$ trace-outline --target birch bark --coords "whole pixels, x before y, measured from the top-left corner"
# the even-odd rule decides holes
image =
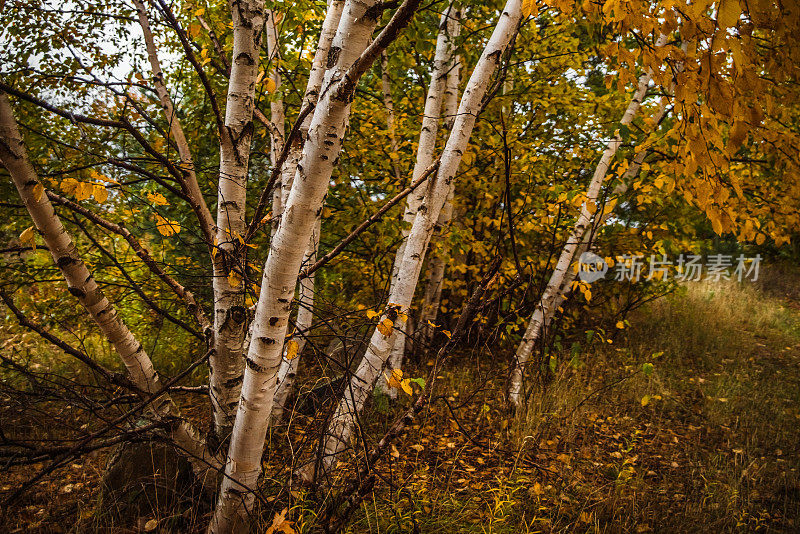
[[[372,54],[360,59],[369,44],[381,10],[376,8],[376,0],[347,0],[328,57],[329,68],[324,77],[322,95],[311,121],[302,155],[280,224],[272,242],[270,252],[265,264],[260,296],[256,307],[252,339],[247,355],[243,386],[228,454],[225,474],[209,532],[222,533],[245,531],[248,527],[248,515],[254,501],[254,490],[261,471],[261,458],[270,415],[294,291],[306,246],[298,247],[298,243],[308,244],[323,202],[335,162],[339,155],[352,97],[358,79],[380,49],[370,48]],[[400,11],[414,13],[419,2],[404,2],[380,37],[385,36]],[[404,23],[393,27],[398,31]]]
[[[30,161],[7,95],[0,91],[0,161],[8,171],[35,225],[67,283],[69,292],[78,299],[122,360],[132,381],[139,389],[148,393],[155,393],[162,388],[161,381],[144,349],[119,316],[115,308],[105,296],[81,258],[71,238],[64,228],[49,199]],[[186,452],[196,474],[203,485],[212,484],[215,479],[208,469],[221,467],[219,463],[207,450],[204,443],[192,426],[181,417],[178,409],[169,396],[164,394],[153,402],[149,408],[154,417],[159,419],[176,417],[178,422],[172,427],[172,437],[176,444]]]
[[[456,36],[459,25],[459,10],[451,3],[441,17],[431,75],[431,79],[426,96],[415,164],[412,173],[412,182],[419,178],[433,161],[446,84],[448,69],[451,65],[453,53],[453,40]],[[392,294],[398,282],[399,273],[411,226],[429,188],[420,187],[407,197],[403,215],[403,239],[397,250],[392,270],[392,278],[390,282],[390,294]],[[393,337],[393,345],[390,353],[388,374],[393,369],[399,369],[402,365],[405,348],[406,334],[398,334]],[[385,376],[381,376],[377,388],[394,399],[398,391],[388,386]]]
[[[599,194],[610,164],[622,142],[621,136],[618,132],[609,142],[596,168],[586,193],[586,200],[582,206],[581,211],[570,235],[567,240],[549,281],[537,306],[516,353],[508,388],[508,397],[513,406],[519,407],[521,401],[522,381],[525,367],[532,353],[543,326],[548,325],[555,311],[564,299],[569,284],[564,283],[574,259],[578,256],[577,252],[583,241],[583,237],[590,225],[594,212],[589,209],[589,202],[596,206]],[[621,126],[629,125],[638,111],[645,96],[652,74],[649,70],[639,78],[638,86],[620,121]],[[666,42],[666,36],[661,35],[655,46],[663,46]],[[658,114],[664,114],[662,106]]]
[[[348,446],[356,415],[360,412],[389,356],[398,329],[402,324],[403,313],[409,310],[427,246],[470,137],[484,97],[503,53],[517,31],[521,18],[521,0],[508,0],[490,39],[482,53],[465,89],[451,133],[445,146],[436,179],[429,186],[422,205],[417,209],[399,269],[396,283],[390,293],[389,301],[394,306],[380,318],[394,321],[394,328],[387,335],[375,329],[367,350],[329,423],[321,452],[322,467],[326,472],[335,462],[340,452]],[[308,469],[301,475],[308,480],[314,476],[312,470]]]
[[[398,163],[398,145],[395,128],[396,116],[395,118],[394,105],[391,90],[391,84],[388,72],[388,66],[389,60],[385,50],[381,55],[381,85],[384,104],[387,116],[387,127],[389,135],[392,165],[395,178],[399,184],[402,177]]]
[[[282,151],[285,137],[285,120],[282,97],[274,96],[270,102],[270,110],[271,114],[268,126],[270,139],[270,154],[271,168],[275,166]],[[274,92],[278,96],[281,84],[281,78],[278,68],[280,60],[279,38],[276,18],[273,10],[267,10],[265,24],[267,39],[267,48],[270,65],[269,78]],[[284,203],[282,192],[281,182],[277,182],[273,194],[273,200],[272,213],[273,217],[272,236],[277,229],[278,217],[282,212]]]
[[[417,329],[421,343],[425,347],[430,341],[435,329],[431,325],[436,321],[440,307],[442,288],[448,255],[448,251],[444,249],[436,251],[432,250],[427,269],[429,274]],[[444,125],[448,131],[452,130],[453,125],[458,108],[458,89],[460,81],[460,68],[458,55],[454,55],[450,66],[448,70],[444,101]],[[453,211],[453,204],[454,189],[452,186],[446,201],[439,216],[432,240],[434,242],[439,239],[449,226]]]
[[[230,434],[240,393],[244,364],[243,357],[243,343],[247,328],[247,312],[244,304],[245,284],[244,246],[241,241],[246,232],[245,219],[246,184],[253,127],[253,114],[261,37],[265,17],[264,0],[231,0],[231,9],[233,24],[233,47],[231,71],[228,88],[225,121],[220,144],[220,166],[218,190],[216,251],[214,261],[213,287],[215,310],[214,318],[215,352],[210,361],[210,391],[216,432],[224,441]]]
[[[287,347],[284,347],[283,358],[279,367],[276,390],[271,419],[276,420],[282,419],[285,406],[293,387],[302,352],[306,342],[305,336],[312,326],[315,283],[315,276],[305,277],[299,284],[298,309],[296,324],[298,333],[296,353],[292,359],[288,357]],[[316,104],[326,70],[325,66],[334,36],[341,17],[344,4],[342,0],[329,1],[327,14],[324,21],[303,99],[303,107]],[[283,206],[287,201],[301,152],[301,146],[299,140],[291,146],[286,163],[282,168],[283,183],[281,201]],[[312,265],[317,257],[322,218],[318,217],[309,244],[302,261],[302,265]],[[304,139],[307,135],[312,116],[308,115],[303,122],[298,139]]]

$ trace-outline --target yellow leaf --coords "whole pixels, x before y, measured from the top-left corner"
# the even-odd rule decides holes
[[[166,236],[170,236],[180,232],[181,226],[175,221],[169,220],[156,213],[155,216],[157,223],[156,222],[157,229],[162,235]]]
[[[35,238],[34,227],[30,226],[23,231],[19,236],[19,240],[22,245],[28,245],[35,249],[36,244],[35,243]]]
[[[107,189],[103,186],[96,183],[93,187],[93,195],[96,201],[100,203],[104,203],[108,198],[108,193]]]
[[[597,210],[597,206],[595,202],[594,201],[590,201],[586,203],[586,208],[587,210],[590,215],[594,215]]]
[[[391,447],[390,455],[395,458],[399,458],[400,456],[400,454],[398,450],[394,444],[392,444]]]
[[[763,245],[766,239],[766,235],[762,233],[759,233],[756,237],[756,244],[759,245]]]
[[[61,190],[65,193],[70,194],[74,192],[78,186],[78,182],[73,178],[65,178],[60,185]]]
[[[624,329],[625,327],[625,325],[623,321],[621,320],[617,322],[615,326],[619,329]]]
[[[241,277],[236,272],[232,270],[228,275],[227,277],[230,287],[235,288],[239,287],[241,283]]]
[[[384,374],[387,384],[391,387],[397,389],[401,388],[401,383],[403,375],[403,371],[400,369],[393,369],[389,375]]]
[[[405,379],[400,382],[400,385],[403,391],[410,396],[412,395],[413,391],[410,385],[410,379]]]
[[[523,18],[526,18],[532,15],[535,7],[535,0],[523,0],[521,8]]]
[[[372,319],[380,315],[379,313],[373,310],[368,310],[366,313],[368,319]]]
[[[742,10],[738,0],[721,0],[717,15],[717,21],[721,29],[729,28],[736,26]]]
[[[281,531],[284,534],[295,534],[296,532],[293,527],[293,522],[286,519],[286,515],[288,514],[288,508],[284,508],[280,513],[276,512],[271,525],[265,532],[265,534],[276,534]]]
[[[650,403],[651,397],[648,395],[644,395],[646,396],[643,396],[640,402],[643,407],[648,405]]]
[[[264,81],[266,91],[271,94],[274,93],[277,87],[275,81],[270,77]]]
[[[151,532],[155,531],[158,525],[158,521],[155,519],[150,519],[145,523],[144,527],[144,531],[147,532]]]
[[[534,483],[534,484],[532,489],[534,494],[538,496],[539,495],[543,494],[543,490],[541,484],[538,482]]]
[[[442,333],[449,339],[453,338],[452,337],[452,333],[448,330],[442,330]]]
[[[390,318],[385,318],[377,325],[377,329],[381,334],[385,336],[389,336],[392,332],[393,328],[393,322]]]
[[[155,205],[160,206],[164,206],[169,204],[167,200],[164,196],[159,193],[147,193],[147,197],[150,202]]]
[[[42,184],[37,182],[33,189],[33,195],[34,199],[37,203],[41,201],[43,197],[44,193],[44,188]]]
[[[92,195],[93,191],[93,184],[79,182],[76,187],[75,194],[76,198],[80,201],[88,199]]]
[[[286,356],[285,356],[287,360],[292,360],[298,356],[299,344],[296,340],[292,339],[287,343],[286,352]]]

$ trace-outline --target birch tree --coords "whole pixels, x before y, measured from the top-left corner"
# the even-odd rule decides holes
[[[451,67],[454,50],[454,40],[457,36],[460,14],[459,9],[451,3],[441,17],[431,75],[431,79],[426,96],[419,137],[417,154],[412,175],[412,182],[417,180],[433,162],[449,67]],[[404,226],[413,224],[415,216],[429,189],[421,187],[407,197],[403,215]],[[395,255],[390,286],[391,295],[398,282],[401,265],[410,229],[404,227],[402,231],[403,237]],[[393,348],[389,360],[389,369],[398,369],[402,366],[405,344],[405,335],[395,335]],[[384,376],[379,385],[379,389],[394,398],[397,394],[395,389],[389,387]]]
[[[449,254],[445,246],[440,245],[440,249],[432,252],[427,268],[428,272],[428,279],[423,298],[417,330],[420,334],[419,339],[424,347],[428,344],[434,331],[432,324],[436,322],[441,301],[442,288]],[[458,96],[460,76],[459,56],[454,54],[448,70],[444,101],[444,120],[447,131],[451,131],[455,120],[458,108]],[[441,238],[446,231],[452,218],[455,187],[451,187],[446,201],[439,216],[432,240],[434,242]],[[459,24],[455,30],[457,36]]]
[[[0,161],[9,172],[13,182],[37,230],[41,235],[56,265],[67,282],[69,293],[75,297],[92,318],[124,364],[132,381],[138,389],[147,394],[160,394],[148,407],[153,417],[159,420],[175,418],[177,422],[172,426],[171,435],[176,444],[185,451],[195,473],[202,484],[214,484],[215,478],[208,468],[217,468],[221,465],[208,450],[196,431],[182,416],[170,396],[162,391],[162,382],[145,350],[122,320],[113,304],[108,300],[83,261],[72,240],[58,217],[45,189],[31,163],[6,93],[0,90]]]
[[[329,423],[321,450],[323,471],[327,471],[336,461],[339,454],[349,443],[356,415],[360,413],[368,396],[385,365],[404,316],[408,313],[424,259],[426,249],[471,135],[477,116],[493,75],[505,50],[517,32],[521,17],[521,1],[509,0],[503,10],[491,36],[478,61],[465,88],[454,124],[442,154],[438,172],[425,197],[423,206],[417,209],[394,286],[389,296],[389,309],[381,316],[365,353]],[[306,480],[313,478],[314,469],[307,469],[302,473]]]
[[[229,437],[240,393],[244,363],[242,356],[243,343],[247,328],[247,311],[245,307],[245,274],[243,237],[246,233],[245,218],[246,188],[250,148],[253,132],[253,114],[260,47],[265,15],[263,0],[232,0],[231,7],[233,26],[233,49],[224,124],[220,141],[220,165],[217,210],[217,233],[215,243],[213,284],[215,311],[214,316],[215,352],[210,361],[210,387],[216,432],[223,439]]]
[[[220,533],[240,531],[247,528],[248,515],[254,501],[253,491],[261,471],[261,459],[267,427],[272,409],[276,383],[296,282],[306,247],[297,247],[298,243],[308,243],[323,202],[334,165],[339,153],[355,86],[358,80],[408,21],[418,7],[418,2],[406,1],[397,10],[389,23],[371,45],[370,41],[380,13],[372,0],[364,2],[347,1],[329,53],[329,68],[323,80],[321,96],[311,121],[302,154],[282,218],[271,244],[262,279],[260,296],[256,306],[252,339],[247,355],[243,386],[228,454],[224,478],[209,532]]]
[[[577,251],[582,245],[584,236],[597,210],[598,198],[610,165],[622,143],[622,138],[618,130],[607,145],[596,167],[586,192],[586,197],[575,225],[564,246],[551,276],[516,352],[510,380],[508,393],[510,402],[517,408],[520,404],[520,398],[524,369],[531,355],[542,328],[549,323],[555,311],[559,307],[574,276],[568,274],[574,258],[578,257]],[[649,70],[640,76],[637,87],[619,123],[623,127],[630,125],[645,97],[653,72]],[[666,43],[667,37],[663,34],[655,43],[658,48]]]
[[[315,287],[315,275],[299,281],[298,310],[296,321],[297,336],[286,343],[278,374],[272,416],[273,420],[281,420],[287,400],[291,394],[301,355],[305,345],[306,335],[312,325]],[[316,106],[326,69],[325,67],[334,37],[341,18],[345,2],[341,0],[331,0],[324,19],[302,103],[303,108]],[[281,206],[286,204],[297,168],[302,149],[299,140],[307,136],[312,117],[309,113],[302,121],[298,141],[291,144],[289,154],[281,172],[283,182],[280,188]],[[318,216],[307,248],[302,261],[302,265],[311,264],[316,261],[322,218]]]

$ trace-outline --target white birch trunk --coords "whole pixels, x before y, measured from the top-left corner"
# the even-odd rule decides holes
[[[284,411],[287,407],[286,403],[292,391],[302,353],[306,343],[306,336],[310,331],[313,321],[313,314],[315,283],[315,274],[313,273],[299,282],[298,301],[298,309],[296,321],[296,333],[293,340],[297,342],[295,354],[290,358],[285,347],[282,361],[278,373],[277,384],[272,413],[272,420],[279,421],[283,418]],[[302,265],[311,266],[316,262],[321,228],[321,218],[317,217],[308,248],[302,260]]]
[[[312,63],[301,109],[309,105],[316,105],[327,68],[328,55],[341,18],[345,3],[345,0],[328,0],[328,8],[323,22],[317,47]],[[282,180],[282,197],[284,204],[288,197],[302,152],[301,140],[307,137],[313,114],[309,114],[305,118],[300,128],[300,133],[293,142],[281,172]]]
[[[429,273],[417,330],[419,334],[418,338],[424,346],[429,343],[435,330],[430,324],[435,324],[440,306],[443,282],[449,255],[447,250],[432,251],[427,269]],[[460,68],[458,55],[454,55],[448,73],[444,101],[444,122],[446,129],[451,131],[458,108],[458,89],[460,81]],[[449,225],[452,217],[453,207],[454,188],[451,186],[447,199],[439,216],[432,240],[434,242],[439,239]],[[456,26],[456,35],[458,32],[458,26]]]
[[[521,17],[521,0],[508,0],[497,24],[466,86],[451,133],[445,146],[435,181],[430,183],[423,203],[416,212],[411,230],[406,241],[406,246],[396,281],[388,300],[400,313],[394,321],[394,327],[388,336],[375,329],[367,350],[354,375],[328,426],[322,450],[322,468],[327,471],[337,460],[338,454],[348,446],[355,421],[387,360],[396,335],[397,328],[402,326],[402,313],[409,310],[424,259],[427,246],[472,132],[478,112],[493,75],[504,51],[517,31]],[[312,474],[308,469],[303,475],[307,480]],[[388,318],[386,313],[380,319]]]
[[[575,258],[576,253],[591,222],[594,212],[589,210],[588,203],[594,204],[596,210],[598,197],[609,167],[622,141],[618,132],[609,142],[596,168],[586,193],[586,200],[582,206],[581,211],[572,231],[565,244],[557,263],[517,350],[508,387],[508,398],[514,407],[519,407],[521,401],[522,383],[525,367],[532,353],[543,326],[549,324],[556,310],[565,297],[565,279]],[[645,96],[652,74],[649,70],[639,78],[638,86],[619,124],[625,126],[629,125],[638,111]],[[666,41],[666,36],[661,35],[655,46],[663,46]]]
[[[119,316],[115,308],[105,296],[81,258],[72,240],[60,221],[30,161],[6,94],[0,91],[0,161],[8,171],[36,227],[68,285],[69,292],[79,300],[122,360],[133,383],[140,389],[148,393],[154,393],[162,389],[162,383],[147,353]],[[168,395],[164,394],[154,401],[148,408],[156,419],[177,417],[180,421],[171,428],[172,438],[181,449],[185,450],[196,474],[204,485],[214,484],[214,473],[209,473],[209,468],[217,468],[221,465],[207,450],[203,442],[193,427],[180,417],[179,410]]]
[[[224,130],[221,137],[217,216],[217,252],[215,256],[213,285],[215,309],[214,324],[216,350],[210,361],[210,391],[216,432],[224,440],[229,436],[240,394],[243,369],[243,343],[247,328],[247,315],[244,302],[245,290],[242,240],[246,233],[245,218],[246,185],[253,126],[253,114],[261,37],[265,16],[263,0],[232,0],[231,5],[233,24],[233,47],[231,71],[228,88]]]
[[[347,1],[329,55],[330,68],[325,75],[323,87],[335,89],[325,91],[315,110],[292,188],[265,265],[260,296],[256,307],[252,339],[246,359],[244,381],[228,455],[225,476],[209,531],[216,534],[243,531],[248,528],[248,516],[254,501],[254,491],[261,471],[261,460],[268,423],[273,403],[278,371],[299,269],[327,190],[334,163],[338,157],[350,108],[349,96],[342,98],[334,87],[368,45],[377,20],[371,16],[375,0]]]
[[[270,168],[274,167],[283,149],[285,134],[285,120],[282,97],[273,96],[270,102],[270,108],[271,114],[268,126],[270,139]],[[276,94],[280,90],[281,78],[278,68],[280,60],[280,55],[278,29],[274,11],[268,9],[265,22],[268,57],[271,65],[268,77],[272,82]],[[278,219],[283,209],[282,184],[277,182],[273,191],[272,217],[273,215],[272,236],[277,229]]]
[[[301,335],[297,340],[298,348],[296,356],[292,359],[286,358],[286,347],[284,347],[284,355],[278,373],[277,384],[271,419],[278,421],[282,419],[286,402],[292,390],[302,352],[306,341],[304,336],[312,327],[315,284],[315,276],[313,275],[299,282],[298,295],[299,306],[296,322],[297,328]],[[330,1],[313,61],[302,105],[316,104],[326,69],[327,58],[345,3],[340,0]],[[283,180],[281,201],[283,206],[287,201],[300,155],[300,144],[296,141],[292,146],[286,162],[282,169]],[[322,217],[318,216],[313,232],[303,259],[303,265],[312,264],[316,261],[318,251]],[[299,139],[306,137],[313,116],[308,114],[301,125]]]
[[[415,164],[412,173],[412,183],[419,178],[422,174],[433,162],[441,112],[445,91],[448,69],[451,65],[453,53],[453,42],[459,26],[458,10],[451,3],[441,17],[430,82],[426,97]],[[403,238],[397,250],[392,270],[392,278],[390,282],[390,295],[398,282],[399,272],[409,233],[416,214],[429,188],[419,187],[407,197],[403,215]],[[393,346],[390,354],[387,374],[401,367],[405,351],[406,333],[401,333],[393,337]],[[396,398],[398,392],[387,385],[385,376],[381,376],[377,388],[392,398]],[[390,297],[389,302],[394,303]]]

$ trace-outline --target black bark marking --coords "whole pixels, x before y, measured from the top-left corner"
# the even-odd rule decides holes
[[[71,265],[79,262],[80,261],[70,256],[62,256],[55,261],[57,265],[61,270]]]
[[[264,368],[251,359],[246,357],[246,359],[245,357],[247,367],[248,367],[257,372],[263,372]]]
[[[271,345],[276,343],[275,339],[266,337],[259,337],[258,340],[263,343],[267,345]]]
[[[270,326],[274,326],[279,320],[279,318],[277,317],[271,317],[269,320],[269,324]]]
[[[330,69],[335,65],[338,60],[341,51],[341,47],[334,47],[332,46],[329,51],[327,61],[326,68]]]
[[[228,388],[230,388],[242,382],[243,380],[243,375],[239,375],[239,376],[229,379],[224,382],[224,386]]]
[[[241,306],[235,306],[230,308],[230,317],[235,323],[240,324],[244,322],[246,318],[246,309]]]
[[[80,299],[84,298],[86,295],[85,291],[79,288],[75,287],[69,287],[68,290],[72,295]]]

